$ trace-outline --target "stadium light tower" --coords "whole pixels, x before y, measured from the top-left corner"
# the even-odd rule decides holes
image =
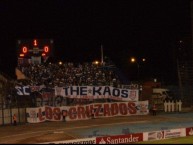
[[[147,60],[144,58],[138,60],[134,57],[131,57],[130,62],[133,63],[137,64],[137,78],[139,82],[140,76],[140,62],[145,62]]]
[[[103,45],[101,45],[101,64],[102,66],[104,62],[103,53]]]

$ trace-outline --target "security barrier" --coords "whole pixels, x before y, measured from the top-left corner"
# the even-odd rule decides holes
[[[165,101],[164,104],[164,111],[167,112],[181,112],[182,110],[182,104],[181,100],[175,102],[173,101],[167,101],[169,102]]]

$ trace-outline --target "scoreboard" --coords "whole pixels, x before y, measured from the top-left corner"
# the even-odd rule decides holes
[[[17,41],[18,53],[18,60],[22,61],[25,60],[30,60],[32,63],[37,62],[35,63],[40,63],[51,55],[52,55],[53,47],[53,40],[51,39],[29,39],[27,40],[19,40]]]
[[[18,45],[17,43],[19,50],[19,57],[23,57],[40,56],[46,56],[51,55],[52,50],[53,46],[53,40],[51,39],[35,39],[31,40],[18,40]]]

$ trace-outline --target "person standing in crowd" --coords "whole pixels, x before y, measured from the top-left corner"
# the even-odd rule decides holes
[[[15,113],[13,116],[14,127],[15,126],[17,125],[17,117]]]
[[[157,112],[156,114],[157,110],[156,104],[153,104],[152,111],[153,116],[156,116]]]
[[[64,109],[62,114],[63,116],[63,121],[66,122],[67,111],[65,110]]]

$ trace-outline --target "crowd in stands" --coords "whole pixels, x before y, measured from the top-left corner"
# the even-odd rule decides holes
[[[33,86],[44,85],[48,87],[53,87],[51,88],[58,86],[58,87],[71,86],[110,86],[117,87],[120,83],[119,79],[115,72],[114,73],[113,69],[108,69],[99,65],[91,63],[87,63],[79,64],[72,63],[54,64],[51,63],[47,64],[32,64],[25,66],[18,66],[18,67],[25,75],[31,81],[30,85]]]

